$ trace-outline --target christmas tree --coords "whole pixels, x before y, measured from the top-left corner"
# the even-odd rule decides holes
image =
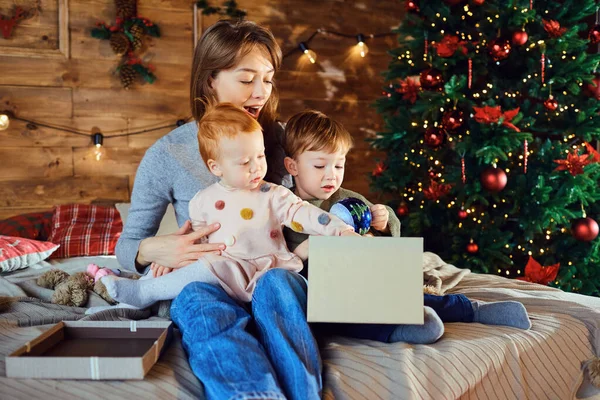
[[[372,141],[372,145],[387,154],[373,172],[373,189],[386,194],[402,221],[403,236],[424,236],[426,248],[458,267],[546,284],[565,290],[600,296],[600,241],[598,237],[600,158],[594,146],[600,135],[600,78],[595,75],[600,56],[589,51],[592,44],[600,42],[600,24],[590,29],[588,22],[599,6],[595,0],[542,1],[538,0],[460,0],[428,1],[408,0],[406,16],[398,29],[399,47],[391,51],[393,59],[386,74],[389,83],[377,105],[386,126]]]

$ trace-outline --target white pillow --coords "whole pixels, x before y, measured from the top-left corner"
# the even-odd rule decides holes
[[[169,234],[174,232],[178,230],[179,228],[176,218],[174,208],[170,203],[166,210],[165,214],[162,219],[156,236]],[[131,203],[117,203],[115,205],[121,217],[124,227],[128,214]]]

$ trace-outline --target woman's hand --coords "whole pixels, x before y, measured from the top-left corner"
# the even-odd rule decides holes
[[[376,230],[381,232],[385,232],[388,227],[388,223],[389,215],[388,211],[384,205],[380,204],[375,204],[370,209],[372,216],[371,227]]]
[[[173,269],[168,267],[164,267],[164,266],[154,263],[153,262],[150,266],[154,279],[155,278],[165,275],[171,272],[172,272]]]
[[[186,266],[196,261],[203,256],[207,254],[220,254],[225,248],[224,243],[197,243],[203,238],[214,232],[220,228],[220,224],[216,223],[202,228],[196,231],[192,231],[190,220],[186,222],[179,230],[172,234],[147,238],[141,241],[136,261],[143,266],[154,263],[164,267],[176,269]]]

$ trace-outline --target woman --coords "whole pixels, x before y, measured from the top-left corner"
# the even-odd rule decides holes
[[[188,213],[188,203],[195,193],[217,181],[199,157],[196,123],[205,112],[203,99],[233,103],[258,119],[264,131],[269,169],[266,179],[279,184],[284,183],[283,151],[279,140],[282,130],[275,120],[278,97],[273,85],[273,76],[281,64],[281,51],[270,31],[251,22],[220,21],[206,30],[198,42],[193,61],[191,81],[191,104],[195,121],[177,128],[158,141],[146,153],[137,171],[127,223],[115,251],[122,266],[145,273],[152,263],[168,268],[180,268],[193,263],[204,254],[224,250],[225,244],[199,244],[200,239],[218,229],[218,224],[192,233]],[[181,331],[192,369],[203,384],[208,398],[271,399],[320,399],[322,387],[321,364],[317,344],[306,321],[306,283],[299,275],[276,268],[268,272],[258,281],[250,308],[246,308],[228,297],[224,290],[217,286],[199,282],[188,285],[172,304],[171,317]],[[181,228],[174,234],[154,237],[169,202],[173,204]],[[256,337],[250,334],[247,328],[252,319]]]

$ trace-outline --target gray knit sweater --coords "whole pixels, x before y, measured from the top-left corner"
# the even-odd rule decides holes
[[[169,203],[173,204],[179,226],[182,226],[189,217],[188,203],[197,192],[216,182],[217,178],[210,173],[200,156],[197,135],[197,125],[194,121],[177,128],[160,139],[148,149],[138,168],[131,197],[131,205],[124,229],[116,247],[117,258],[122,267],[136,272],[136,258],[141,240],[155,235]],[[265,180],[275,183],[290,186],[291,180],[285,171],[283,164],[284,153],[281,143],[283,129],[278,124],[271,138],[265,135],[266,156],[269,169]]]

